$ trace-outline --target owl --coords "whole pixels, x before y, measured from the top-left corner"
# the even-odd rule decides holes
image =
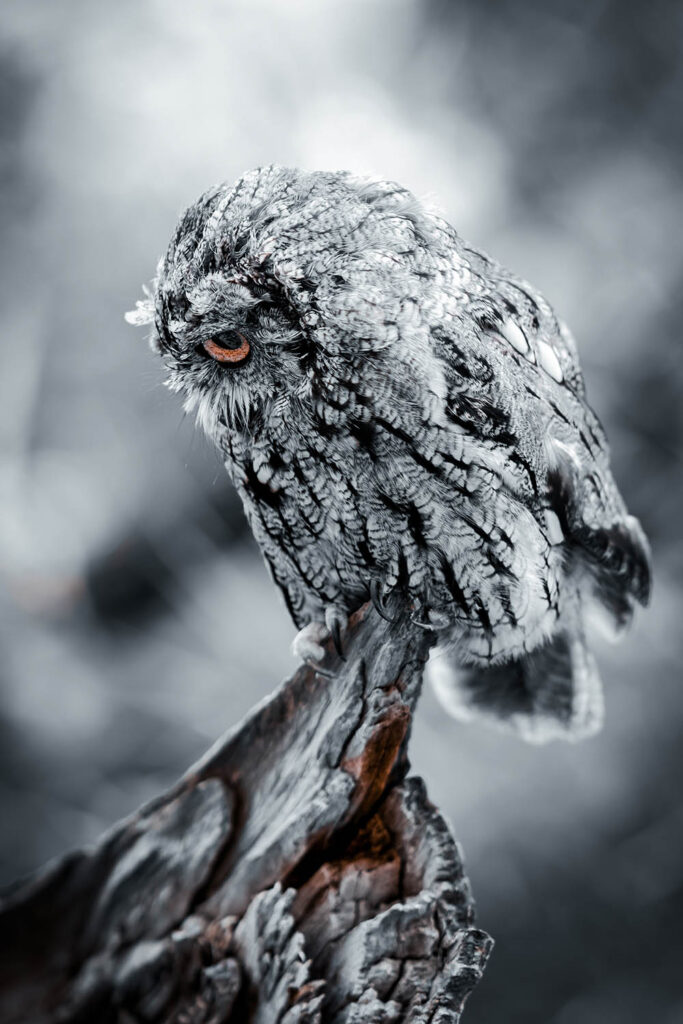
[[[249,524],[297,629],[294,651],[319,665],[329,636],[339,648],[349,613],[370,600],[385,617],[398,609],[436,638],[427,670],[447,708],[460,719],[478,715],[513,727],[531,740],[587,735],[601,724],[601,687],[586,640],[587,622],[599,608],[618,633],[629,623],[635,605],[649,600],[650,576],[648,545],[638,521],[628,514],[611,475],[605,435],[585,396],[574,339],[537,290],[461,239],[453,228],[396,183],[362,180],[347,172],[322,173],[269,165],[208,191],[182,215],[154,282],[128,320],[151,325],[151,344],[167,364],[168,382],[218,448],[243,503]]]

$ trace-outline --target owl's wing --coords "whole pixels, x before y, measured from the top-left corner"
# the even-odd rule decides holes
[[[634,603],[646,604],[650,598],[651,576],[649,546],[638,520],[628,514],[610,471],[608,446],[603,429],[587,401],[574,339],[541,295],[531,287],[476,251],[467,249],[460,254],[467,258],[472,280],[467,330],[456,337],[445,331],[441,350],[447,366],[447,382],[453,405],[472,409],[474,429],[506,451],[527,505],[556,515],[568,555],[579,558],[592,576],[596,596],[611,613],[618,628],[630,621]]]
[[[577,461],[574,450],[551,440],[548,474],[549,499],[565,534],[581,553],[594,581],[596,595],[611,614],[617,629],[629,624],[635,602],[645,606],[649,602],[651,587],[651,563],[649,546],[639,521],[615,501],[608,489],[616,488],[608,469],[597,460],[591,462],[582,452]]]

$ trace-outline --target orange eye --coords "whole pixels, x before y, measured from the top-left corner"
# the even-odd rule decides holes
[[[243,363],[250,354],[250,343],[244,335],[234,330],[228,330],[202,342],[205,352],[216,361],[222,364],[237,365]]]

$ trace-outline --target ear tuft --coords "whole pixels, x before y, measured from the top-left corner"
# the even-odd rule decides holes
[[[134,326],[147,326],[154,323],[154,314],[155,310],[153,297],[151,292],[147,286],[143,285],[144,299],[137,300],[135,310],[127,311],[124,315],[126,322]]]

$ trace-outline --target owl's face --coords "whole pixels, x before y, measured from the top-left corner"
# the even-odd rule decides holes
[[[241,280],[226,266],[195,277],[187,282],[185,289],[168,294],[163,273],[157,285],[157,300],[153,344],[162,356],[169,370],[168,383],[171,389],[185,394],[185,409],[194,412],[206,432],[215,439],[222,428],[252,431],[264,420],[272,403],[298,396],[303,397],[307,387],[310,358],[308,339],[284,303],[263,284]]]
[[[377,395],[392,393],[391,404],[429,404],[442,376],[430,342],[428,326],[418,315],[421,290],[428,285],[429,273],[412,274],[411,263],[431,225],[396,186],[360,184],[344,173],[312,175],[282,168],[266,168],[248,174],[231,189],[224,185],[207,193],[182,216],[165,258],[160,262],[153,290],[128,320],[153,325],[152,344],[168,365],[168,386],[185,395],[185,410],[193,411],[208,434],[219,444],[227,431],[253,435],[275,416],[300,424],[311,415],[329,425],[350,416],[366,420]]]

